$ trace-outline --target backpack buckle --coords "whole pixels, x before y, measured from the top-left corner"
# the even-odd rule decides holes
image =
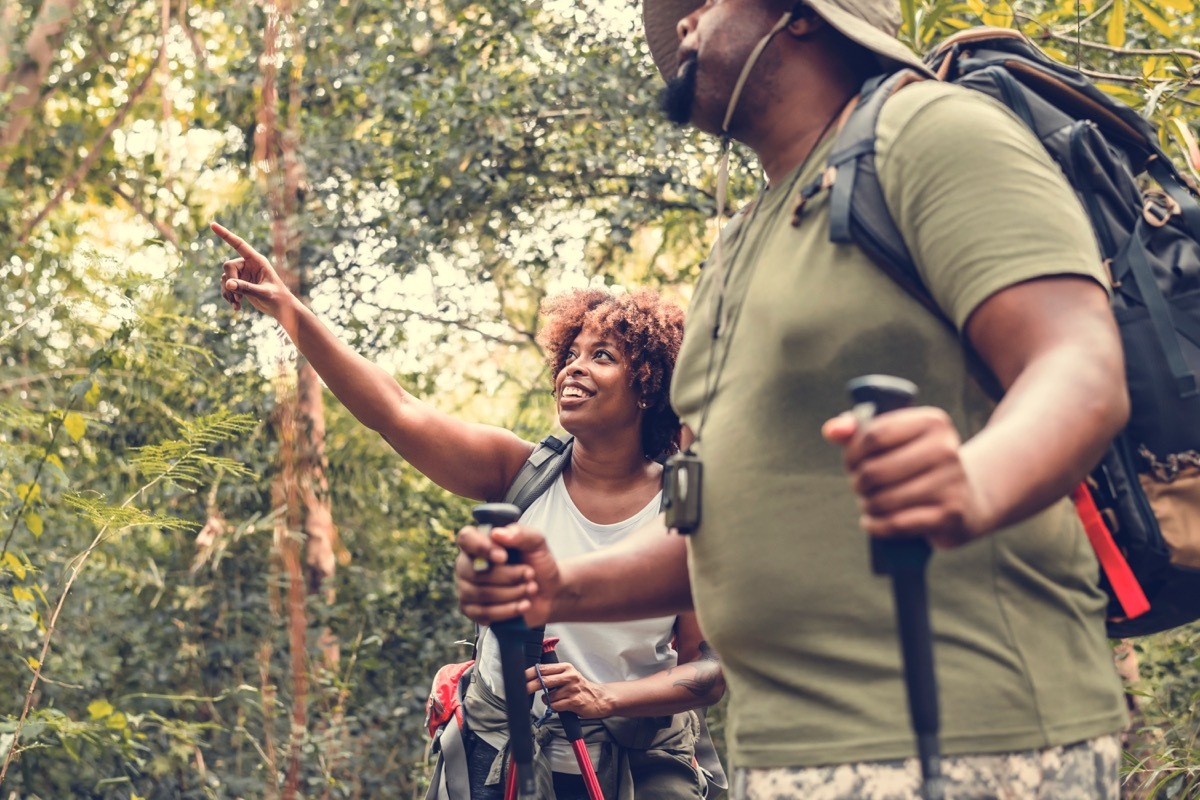
[[[1179,203],[1173,198],[1163,192],[1155,191],[1147,191],[1143,199],[1143,217],[1146,222],[1153,227],[1160,228],[1165,226],[1169,221],[1171,217],[1182,213]]]
[[[838,169],[836,165],[829,165],[818,178],[802,188],[799,192],[797,202],[794,208],[791,223],[792,227],[798,227],[801,223],[807,202],[820,192],[830,190],[836,181]]]
[[[1103,260],[1102,264],[1107,274],[1110,287],[1114,289],[1120,288],[1122,286],[1122,282],[1113,271],[1113,259],[1107,258]]]

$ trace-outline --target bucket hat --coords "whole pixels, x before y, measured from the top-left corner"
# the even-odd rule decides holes
[[[933,74],[918,56],[896,38],[901,21],[897,0],[804,0],[805,4],[846,37],[876,54],[885,68],[909,67],[927,75]],[[679,39],[676,32],[677,23],[703,4],[704,0],[643,0],[643,22],[648,44],[654,61],[663,77],[668,80],[676,74]]]

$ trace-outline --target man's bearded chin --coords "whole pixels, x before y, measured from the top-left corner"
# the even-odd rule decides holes
[[[662,111],[669,120],[677,125],[682,126],[690,122],[692,115],[695,94],[696,76],[696,62],[694,58],[685,63],[679,71],[667,83],[661,94],[660,103]]]

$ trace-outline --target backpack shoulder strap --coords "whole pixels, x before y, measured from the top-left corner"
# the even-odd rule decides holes
[[[555,481],[569,460],[573,444],[573,437],[568,435],[561,438],[553,435],[547,435],[535,448],[508,489],[503,501],[517,506],[522,513]]]
[[[463,717],[461,705],[474,670],[473,662],[461,672],[454,687],[456,710],[434,733],[427,751],[427,755],[436,754],[436,760],[425,800],[470,800],[469,773],[463,737]]]
[[[856,244],[888,276],[946,326],[957,339],[962,337],[953,321],[938,304],[923,281],[902,235],[896,225],[886,202],[875,159],[876,130],[880,114],[886,101],[904,87],[927,78],[911,70],[902,70],[889,75],[873,77],[865,83],[857,102],[840,129],[827,162],[827,175],[819,179],[830,187],[830,241],[841,244]],[[1003,389],[979,356],[964,338],[964,346],[969,370],[986,393],[996,399],[1003,395]]]
[[[952,329],[955,325],[938,306],[922,282],[911,255],[886,203],[875,162],[876,130],[880,113],[886,101],[903,87],[925,78],[914,71],[902,70],[889,75],[872,77],[864,85],[857,103],[840,129],[827,162],[828,170],[832,177],[829,202],[830,214],[830,241],[841,244],[855,243],[897,283]]]

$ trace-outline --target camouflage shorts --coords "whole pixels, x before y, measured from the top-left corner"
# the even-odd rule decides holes
[[[1113,734],[1065,746],[991,755],[945,757],[940,764],[947,781],[946,800],[1119,800],[1120,739]],[[811,768],[737,769],[734,774],[730,800],[921,800],[919,767],[916,759],[868,762]]]

